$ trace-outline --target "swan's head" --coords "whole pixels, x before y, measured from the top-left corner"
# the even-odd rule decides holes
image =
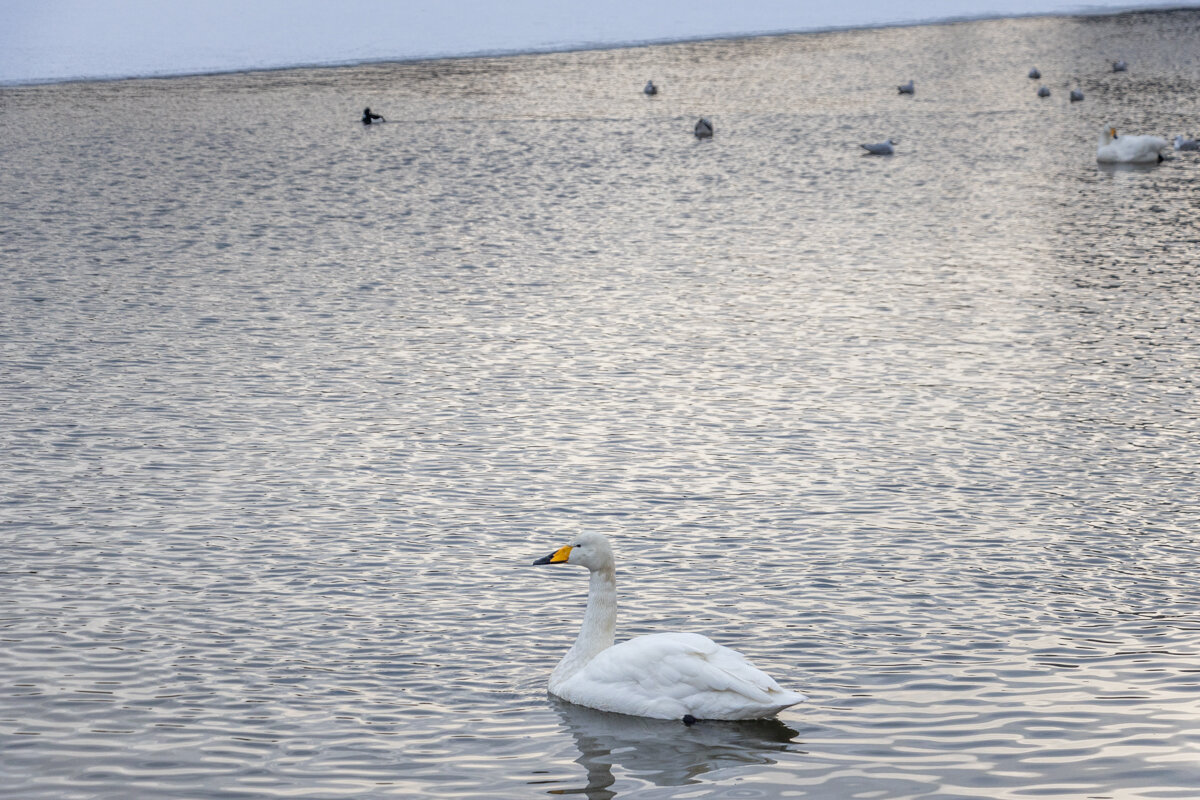
[[[1106,146],[1112,143],[1112,141],[1118,138],[1116,128],[1107,125],[1102,131],[1100,135],[1099,142],[1100,146]]]
[[[606,569],[612,569],[614,561],[612,551],[606,537],[599,533],[585,532],[574,537],[571,544],[561,547],[553,553],[535,561],[533,565],[556,564],[572,564],[586,567],[591,571]]]

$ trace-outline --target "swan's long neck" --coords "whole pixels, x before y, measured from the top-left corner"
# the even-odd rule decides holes
[[[580,632],[574,644],[559,663],[549,679],[551,691],[562,682],[568,679],[601,652],[614,644],[617,605],[616,601],[615,572],[612,567],[591,572],[590,579],[588,601]]]

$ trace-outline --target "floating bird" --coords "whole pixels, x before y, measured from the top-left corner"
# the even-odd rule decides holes
[[[590,572],[588,601],[578,638],[550,675],[549,692],[574,704],[633,716],[681,720],[689,724],[698,720],[764,719],[807,698],[802,694],[782,688],[770,677],[750,664],[744,656],[699,634],[675,632],[645,635],[615,644],[616,602],[614,557],[607,539],[600,533],[588,532],[573,538],[573,543],[535,561],[535,565],[564,563],[586,567]]]
[[[1040,86],[1037,91],[1037,96],[1042,98],[1051,96],[1050,90],[1044,86]]]
[[[1127,70],[1127,63],[1123,60],[1118,60],[1112,63],[1112,72],[1123,72]]]
[[[860,146],[868,151],[868,153],[876,155],[893,155],[896,142],[889,138],[883,142],[874,144],[861,144]]]
[[[910,79],[906,84],[898,86],[899,94],[906,94],[915,95],[915,90],[914,81]]]
[[[1156,163],[1164,160],[1160,151],[1168,146],[1168,142],[1160,137],[1144,135],[1118,137],[1116,129],[1112,127],[1105,127],[1100,134],[1097,152],[1097,161],[1103,163]]]
[[[658,91],[652,80],[648,80],[643,90],[646,95],[651,96],[656,95]]]
[[[1200,144],[1197,140],[1187,139],[1180,135],[1176,135],[1174,142],[1174,150],[1179,151],[1200,151]]]
[[[695,136],[700,139],[712,138],[713,134],[713,124],[706,118],[702,117],[696,122],[694,129]]]
[[[1028,77],[1031,79],[1040,79],[1041,75],[1040,71],[1035,67],[1029,70]]]
[[[365,108],[361,119],[364,125],[369,125],[373,123],[373,121],[377,120],[381,122],[386,122],[383,116],[372,112],[369,107]]]
[[[1078,89],[1071,89],[1069,96],[1070,102],[1075,102],[1082,101],[1084,98],[1082,91]]]

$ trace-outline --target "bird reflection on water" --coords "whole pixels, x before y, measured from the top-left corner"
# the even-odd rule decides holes
[[[1159,163],[1149,163],[1097,162],[1096,166],[1097,172],[1109,175],[1128,172],[1137,173],[1144,173],[1153,172],[1161,167]]]
[[[551,695],[548,699],[561,718],[564,728],[572,734],[580,754],[576,761],[587,770],[587,787],[556,789],[548,791],[553,795],[583,794],[590,800],[609,800],[618,794],[611,787],[615,783],[614,768],[619,768],[631,776],[658,786],[679,786],[699,783],[701,777],[740,765],[772,765],[778,760],[772,756],[793,749],[793,740],[799,733],[776,718],[742,721],[701,721],[689,727],[680,721],[643,718],[605,712],[569,703]]]

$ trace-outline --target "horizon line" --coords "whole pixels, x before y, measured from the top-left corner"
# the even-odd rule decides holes
[[[1177,0],[1159,5],[1140,5],[1115,7],[1099,6],[1083,6],[1073,11],[1034,12],[1015,14],[988,13],[846,25],[818,26],[810,28],[749,31],[609,42],[578,42],[555,44],[538,47],[487,50],[411,56],[389,56],[373,58],[337,59],[259,66],[200,69],[167,70],[142,73],[86,74],[77,76],[15,79],[0,78],[0,89],[75,83],[108,83],[131,80],[160,80],[315,69],[393,64],[397,65],[444,61],[501,58],[630,49],[681,44],[805,35],[819,35],[842,32],[960,24],[975,22],[1043,18],[1083,18],[1142,13],[1166,13],[1200,8],[1200,2],[1182,2]]]

